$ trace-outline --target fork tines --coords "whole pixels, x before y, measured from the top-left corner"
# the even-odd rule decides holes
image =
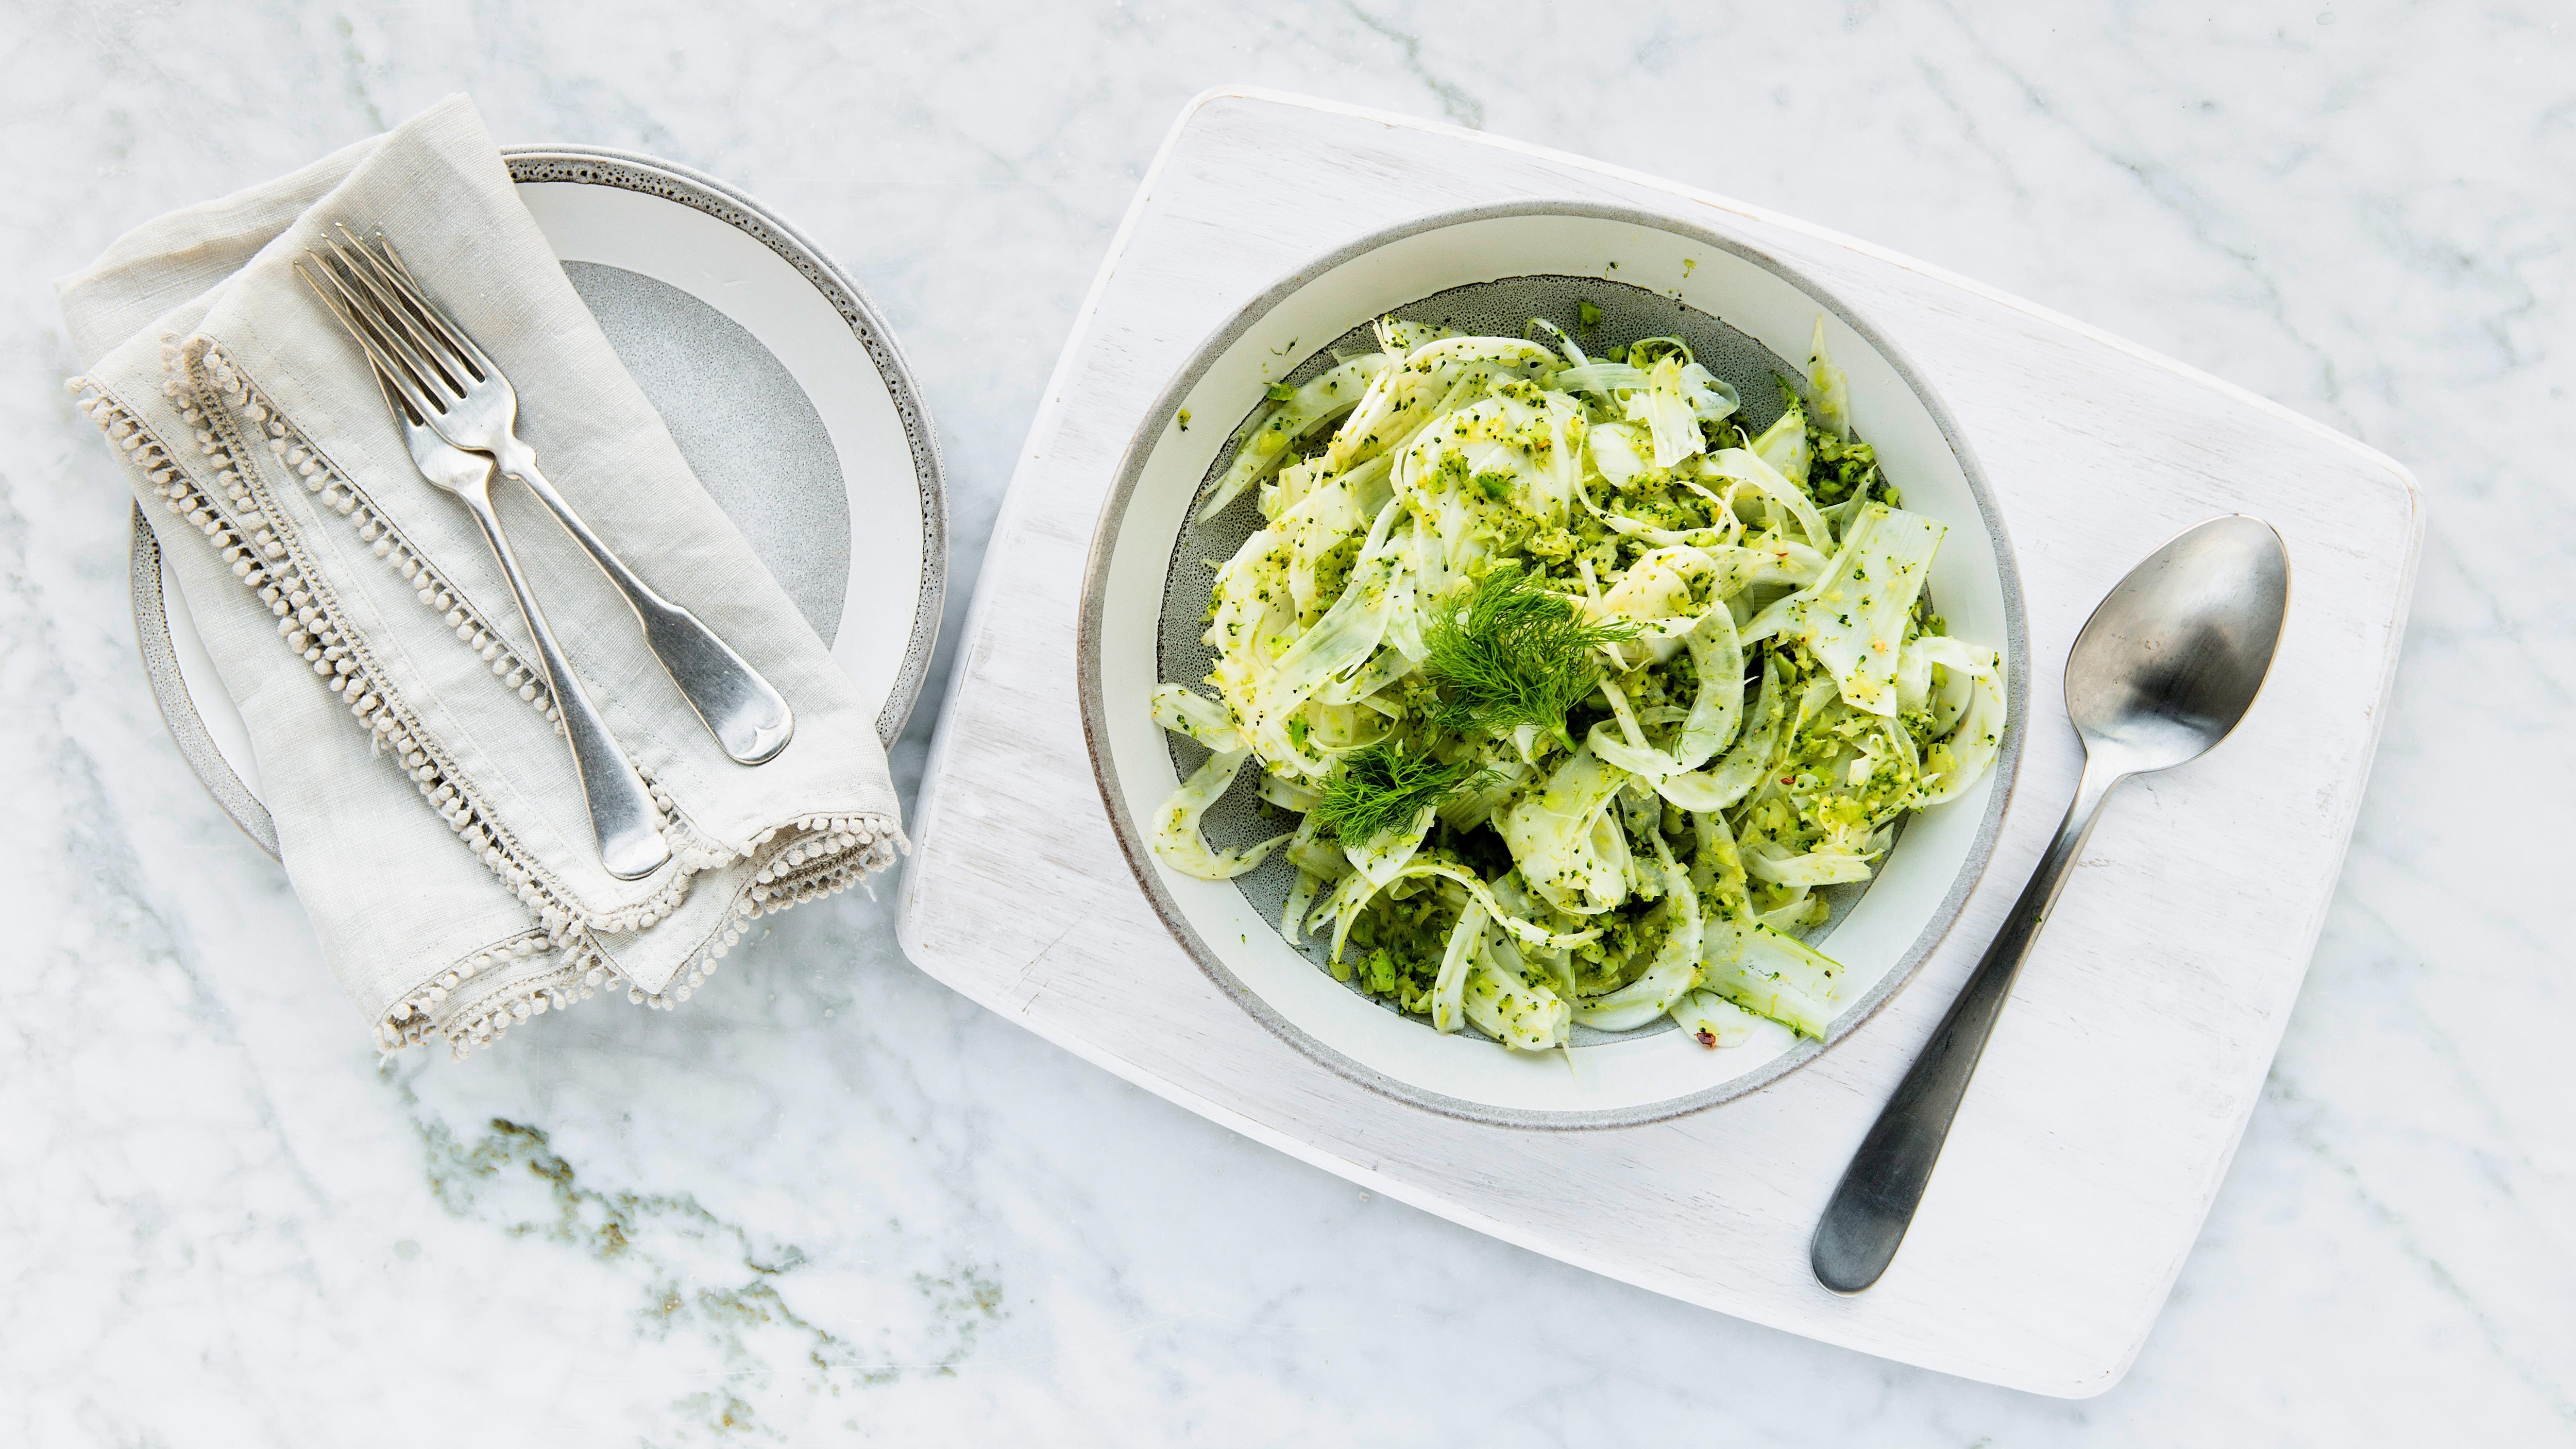
[[[306,251],[320,282],[298,262],[297,269],[415,412],[425,419],[443,414],[496,371],[488,356],[423,290],[380,232],[370,243],[339,224],[340,238],[323,237],[322,249]]]

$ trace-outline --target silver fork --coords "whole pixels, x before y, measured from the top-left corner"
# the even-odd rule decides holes
[[[429,483],[459,498],[476,521],[501,566],[532,638],[568,742],[604,869],[620,880],[649,876],[670,857],[660,814],[633,766],[617,744],[565,658],[507,542],[488,495],[495,467],[490,457],[453,447],[430,428],[379,363],[372,369],[420,472]],[[355,336],[360,329],[338,301],[298,264],[297,270]],[[373,361],[375,349],[359,336]]]
[[[524,482],[620,590],[636,613],[649,645],[683,695],[731,758],[753,766],[776,757],[792,736],[793,717],[785,698],[694,614],[661,596],[624,564],[557,493],[536,466],[532,450],[516,435],[516,391],[495,363],[418,284],[381,233],[370,244],[342,228],[347,245],[325,237],[329,257],[311,254],[325,278],[339,294],[344,321],[354,317],[368,335],[361,338],[382,373],[418,416],[451,446],[492,456],[500,471]]]

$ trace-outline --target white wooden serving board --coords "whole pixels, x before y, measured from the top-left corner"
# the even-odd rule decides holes
[[[2362,794],[2409,601],[2422,524],[2414,481],[2393,461],[2260,398],[2021,301],[1877,248],[1716,195],[1432,123],[1276,94],[1220,89],[1191,103],[1148,174],[1067,342],[995,528],[920,802],[900,930],[910,958],[940,980],[1081,1056],[1226,1126],[1473,1229],[1685,1301],[1887,1357],[2044,1394],[2085,1397],[2116,1384],[2144,1342],[2237,1147],[2310,958]],[[1381,1098],[1305,1060],[1217,991],[1160,925],[1122,858],[1093,779],[1075,696],[1076,600],[1098,511],[1130,433],[1179,365],[1234,309],[1303,262],[1356,236],[1428,212],[1524,198],[1580,198],[1643,207],[1740,234],[1835,289],[1904,349],[1957,416],[2002,505],[2027,594],[2034,674],[2025,758],[1992,867],[1949,939],[1887,1009],[1814,1065],[1738,1102],[1647,1128],[1556,1134],[1467,1124]],[[2210,758],[2116,794],[1997,1031],[1903,1252],[1872,1292],[1838,1299],[1809,1275],[1809,1233],[1850,1153],[2017,894],[2072,795],[2081,757],[2058,688],[2068,645],[2098,597],[2147,551],[2188,524],[2228,510],[2260,515],[2286,538],[2295,580],[2286,635],[2265,695],[2236,736]]]

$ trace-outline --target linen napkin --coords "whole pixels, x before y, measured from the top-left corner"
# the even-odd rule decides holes
[[[903,838],[874,712],[698,481],[566,279],[469,100],[457,96],[396,129],[271,183],[144,224],[58,288],[83,374],[71,386],[126,463],[217,670],[247,723],[285,864],[335,973],[388,1051],[437,1036],[460,1056],[531,1016],[610,989],[658,1007],[687,999],[755,917],[850,885],[891,861]],[[672,861],[638,882],[606,874],[536,655],[501,572],[463,507],[421,479],[359,350],[290,267],[336,224],[385,236],[510,377],[521,399],[520,429],[574,509],[652,586],[693,611],[783,692],[797,721],[791,744],[769,764],[748,768],[727,759],[649,651],[627,604],[517,483],[496,479],[494,497],[550,625],[667,818]]]

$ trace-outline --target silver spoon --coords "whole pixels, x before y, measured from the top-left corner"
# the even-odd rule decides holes
[[[1970,979],[1866,1136],[1828,1203],[1810,1249],[1813,1272],[1828,1289],[1847,1294],[1870,1288],[1893,1260],[1919,1204],[1991,1029],[2111,790],[2130,775],[2171,768],[2200,756],[2230,734],[2258,694],[2274,656],[2288,602],[2290,567],[2281,540],[2269,524],[2230,514],[2189,528],[2132,570],[2093,612],[2070,652],[2065,685],[2068,712],[2086,748],[2079,788],[2054,841]]]

